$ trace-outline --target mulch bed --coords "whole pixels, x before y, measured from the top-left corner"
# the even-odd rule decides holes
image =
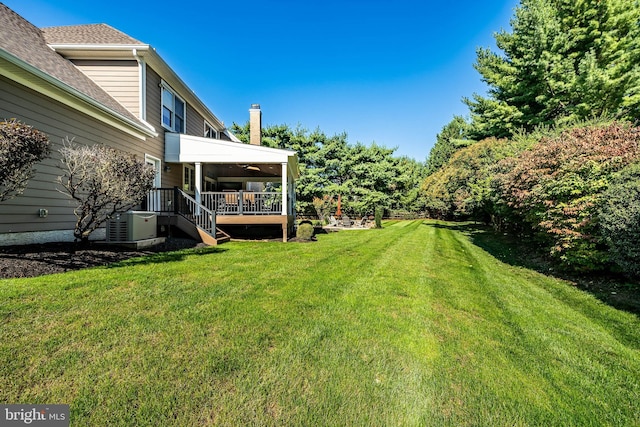
[[[102,266],[132,258],[157,253],[201,246],[202,244],[190,239],[172,238],[161,244],[142,250],[133,250],[121,247],[96,243],[91,243],[85,247],[79,247],[72,243],[53,243],[30,245],[0,247],[0,278],[10,278],[33,277],[98,266]]]

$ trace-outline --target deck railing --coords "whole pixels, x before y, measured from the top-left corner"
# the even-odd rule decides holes
[[[209,209],[199,203],[189,195],[181,190],[176,189],[176,198],[178,202],[177,213],[183,216],[203,230],[215,237],[215,231],[216,227],[215,220],[215,214]]]
[[[201,192],[201,205],[217,215],[282,215],[282,196],[281,192],[224,191],[226,192]],[[175,214],[182,213],[185,209],[183,197],[178,194],[187,194],[176,188],[157,188],[150,191],[143,204],[143,209],[160,213],[170,213]]]
[[[142,209],[159,213],[177,213],[176,194],[175,195],[177,189],[171,188],[153,188],[148,194],[142,204]]]
[[[201,193],[202,204],[219,215],[278,215],[282,214],[282,194],[277,192],[233,191],[235,192],[205,192]]]
[[[195,199],[183,191],[177,188],[158,188],[152,189],[142,203],[142,209],[159,213],[181,215],[211,235],[215,235],[216,224],[215,221],[215,214],[205,206],[198,204]]]

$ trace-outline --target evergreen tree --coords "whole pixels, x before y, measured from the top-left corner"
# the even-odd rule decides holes
[[[511,22],[512,33],[501,31],[495,35],[497,46],[503,53],[496,53],[486,49],[478,49],[475,67],[490,88],[488,98],[477,95],[465,100],[470,109],[473,123],[472,137],[479,138],[490,136],[501,137],[511,135],[516,129],[523,128],[529,130],[540,124],[559,124],[602,115],[610,115],[633,120],[640,120],[640,7],[637,0],[522,0]]]
[[[467,138],[470,128],[469,124],[462,116],[454,116],[451,122],[444,126],[440,133],[436,137],[436,142],[431,150],[426,162],[426,171],[427,175],[431,175],[447,163],[451,157],[455,152],[471,143]]]
[[[297,212],[314,212],[313,199],[342,195],[342,208],[351,214],[364,214],[373,213],[375,206],[391,207],[415,211],[421,209],[418,194],[419,185],[424,177],[424,164],[411,159],[393,157],[394,149],[390,149],[374,144],[367,146],[360,143],[353,145],[348,144],[346,133],[337,134],[329,137],[318,129],[310,133],[299,126],[295,130],[285,125],[263,127],[263,146],[296,150],[299,159],[300,177],[296,183]],[[242,141],[248,141],[249,125],[232,124],[231,131]]]

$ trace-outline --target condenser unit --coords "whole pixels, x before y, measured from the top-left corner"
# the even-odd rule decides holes
[[[115,217],[108,221],[106,233],[107,241],[114,242],[135,241],[149,239],[157,237],[157,218],[155,212],[137,211],[130,211],[117,214]]]

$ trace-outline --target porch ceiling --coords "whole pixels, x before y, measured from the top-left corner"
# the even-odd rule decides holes
[[[211,173],[216,177],[236,177],[267,178],[280,177],[282,168],[281,164],[259,164],[254,163],[250,164],[210,164],[207,168],[207,172]]]

